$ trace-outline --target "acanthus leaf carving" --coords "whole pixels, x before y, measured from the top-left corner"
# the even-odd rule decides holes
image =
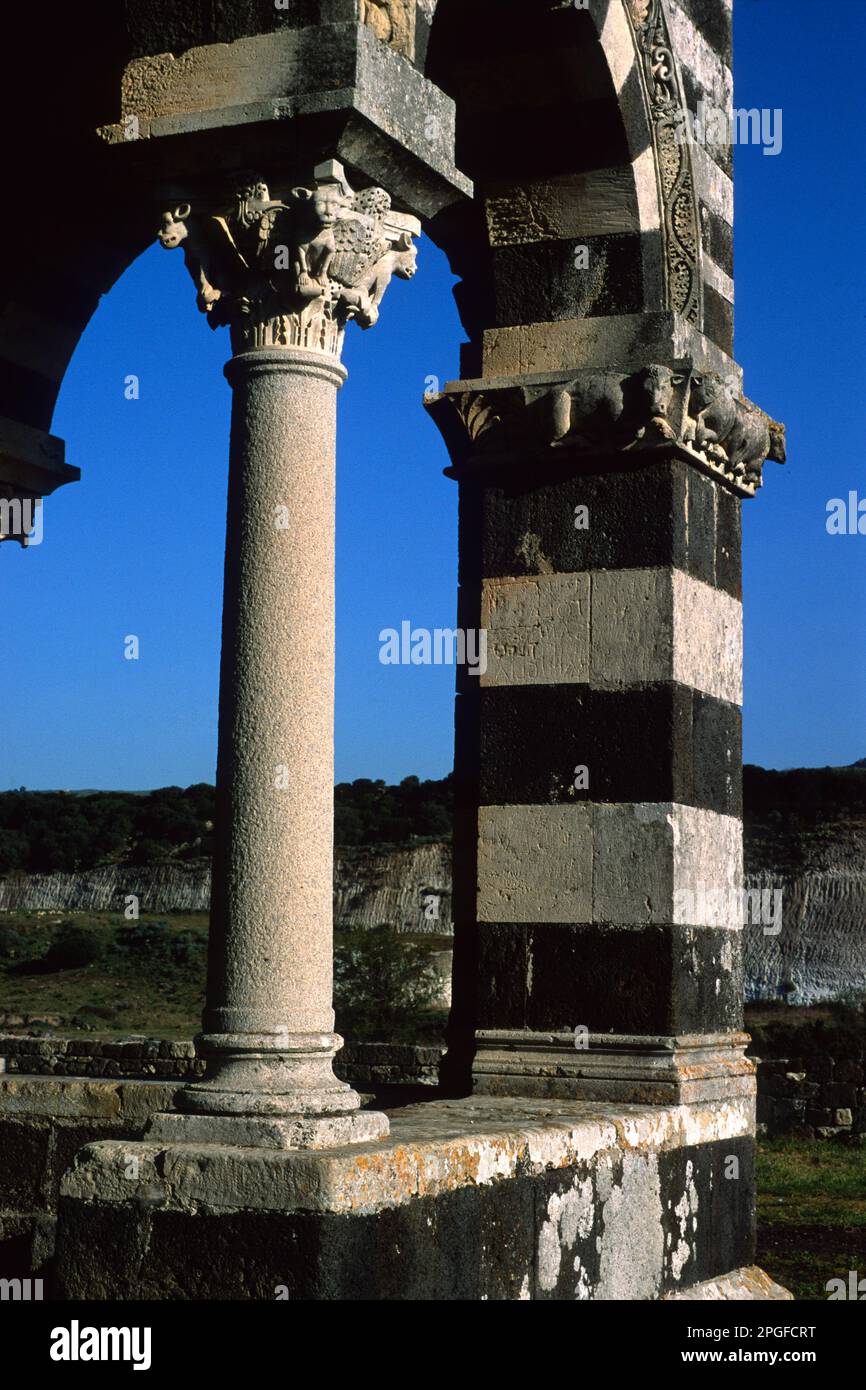
[[[285,201],[272,198],[267,184],[261,179],[248,180],[237,192],[234,208],[220,215],[195,213],[188,202],[164,213],[158,239],[165,249],[183,248],[186,265],[196,287],[197,304],[213,328],[229,325],[235,352],[257,347],[300,346],[339,357],[347,323],[353,320],[366,330],[378,322],[380,305],[393,276],[409,280],[415,275],[418,253],[413,239],[421,230],[416,218],[393,211],[389,194],[379,187],[353,193],[341,165],[331,160],[316,169],[313,188],[292,188]]]

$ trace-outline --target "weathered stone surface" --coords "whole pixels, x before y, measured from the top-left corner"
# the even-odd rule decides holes
[[[162,1297],[275,1297],[275,1285],[287,1285],[293,1298],[654,1298],[709,1279],[751,1259],[750,1185],[724,1180],[725,1163],[735,1154],[745,1175],[751,1165],[748,1112],[730,1104],[654,1109],[486,1100],[426,1105],[391,1114],[392,1134],[387,1144],[316,1154],[204,1147],[176,1148],[161,1157],[158,1144],[135,1145],[139,1166],[137,1184],[124,1177],[129,1155],[126,1147],[106,1142],[86,1149],[65,1181],[59,1245],[61,1279],[66,1297],[110,1297],[149,1296],[162,1280]],[[192,1224],[208,1257],[189,1265],[183,1248]]]
[[[673,568],[629,569],[566,574],[545,574],[485,580],[482,587],[481,625],[488,633],[488,666],[479,679],[482,686],[546,685],[586,683],[609,688],[673,680],[734,704],[742,704],[742,610],[739,601]]]
[[[737,938],[724,928],[653,925],[642,928],[570,923],[524,924],[480,922],[478,929],[481,982],[479,990],[479,1027],[562,1032],[580,1026],[600,1035],[606,1028],[622,1034],[682,1034],[740,1028],[742,1021],[742,979]]]
[[[748,1266],[732,1271],[728,1274],[696,1284],[690,1289],[665,1295],[665,1299],[704,1301],[745,1301],[749,1300],[768,1301],[792,1301],[794,1295],[773,1280],[757,1266]]]

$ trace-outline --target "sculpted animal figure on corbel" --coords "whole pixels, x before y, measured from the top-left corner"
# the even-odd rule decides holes
[[[786,457],[785,428],[738,394],[738,383],[713,373],[692,371],[691,375],[688,414],[683,441],[708,459],[715,461],[734,477],[755,488],[761,486],[763,463],[769,458],[784,464]]]

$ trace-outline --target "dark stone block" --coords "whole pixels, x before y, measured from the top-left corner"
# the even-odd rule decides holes
[[[742,817],[742,716],[739,708],[695,690],[691,695],[692,729],[692,762],[693,782],[690,797],[685,798],[686,802],[738,817]]]
[[[699,109],[699,103],[703,102],[705,111],[715,107],[716,103],[712,94],[703,87],[688,66],[684,63],[680,66],[686,107],[692,120],[696,117]],[[704,134],[701,140],[701,144],[707,155],[729,178],[733,178],[733,147],[729,144],[711,143]]]
[[[712,479],[692,469],[687,478],[687,515],[690,573],[693,577],[711,585],[715,585],[716,567],[716,495],[720,491]]]
[[[733,278],[734,272],[734,253],[733,228],[721,217],[702,203],[700,213],[703,245],[710,258],[727,274]]]
[[[47,1169],[51,1147],[51,1122],[29,1119],[1,1118],[0,1123],[0,1210],[27,1212],[43,1205]]]
[[[857,1104],[857,1089],[855,1085],[848,1083],[831,1082],[825,1085],[823,1092],[824,1104],[830,1108],[854,1108]]]
[[[534,1247],[535,1200],[532,1180],[519,1179],[511,1183],[467,1188],[364,1216],[289,1214],[253,1212],[190,1216],[175,1212],[63,1203],[58,1242],[58,1261],[66,1294],[99,1299],[221,1300],[274,1300],[282,1287],[290,1300],[343,1301],[477,1301],[481,1298],[515,1300],[528,1273]]]
[[[528,983],[532,959],[531,948],[531,928],[524,924],[500,924],[478,923],[479,1014],[477,1024],[479,1028],[518,1029],[530,1026],[527,1022]]]
[[[803,1123],[806,1112],[806,1101],[787,1098],[776,1098],[773,1103],[773,1112],[772,1128],[778,1131],[783,1131]]]
[[[734,329],[733,304],[722,296],[711,286],[704,282],[704,334],[721,347],[723,351],[732,356],[734,351]]]
[[[635,928],[595,924],[480,924],[478,928],[480,945],[478,1029],[527,1029],[535,1031],[571,1031],[580,1025],[595,1033],[673,1034],[736,1031],[742,1026],[742,967],[738,950],[732,972],[721,968],[721,947],[730,945],[730,934],[722,929],[673,925],[651,925]]]
[[[694,25],[717,54],[723,63],[730,67],[732,59],[732,19],[730,7],[722,0],[677,0],[680,7],[691,19]]]
[[[678,802],[737,816],[741,814],[741,714],[734,706],[671,682],[612,691],[597,690],[585,685],[485,687],[479,691],[479,793],[481,805],[573,803],[574,767],[581,764],[589,767],[589,788],[578,797],[593,802]]]
[[[642,248],[640,235],[635,233],[537,242],[496,248],[493,257],[497,326],[508,326],[532,322],[537,317],[539,302],[543,303],[545,321],[617,314],[636,314],[642,311]],[[588,266],[579,269],[574,262],[577,245],[587,246]]]
[[[724,488],[716,487],[716,524],[715,569],[714,582],[718,588],[738,599],[742,599],[742,500]]]
[[[534,475],[531,486],[517,474],[488,487],[475,482],[460,485],[460,579],[464,585],[476,584],[486,577],[612,569],[673,566],[741,598],[739,499],[682,460],[648,462],[633,455],[616,461],[607,471],[555,477]],[[589,508],[590,524],[588,530],[575,530],[574,517],[578,504]]]

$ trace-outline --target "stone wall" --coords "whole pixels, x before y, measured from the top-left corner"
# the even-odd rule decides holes
[[[759,1131],[771,1136],[794,1132],[810,1137],[825,1138],[866,1133],[866,1051],[847,1056],[833,1056],[825,1054],[758,1060],[757,1118]]]
[[[866,1050],[841,1057],[825,1053],[758,1060],[758,1122],[769,1136],[795,1131],[819,1138],[866,1132]],[[194,1042],[138,1038],[116,1040],[39,1037],[16,1033],[0,1035],[0,1071],[10,1076],[45,1076],[152,1081],[183,1081],[204,1073],[204,1063],[196,1057]],[[358,1090],[372,1091],[394,1087],[437,1087],[444,1046],[362,1042],[347,1044],[337,1056],[336,1072]]]
[[[196,1057],[194,1042],[138,1038],[116,1040],[59,1038],[12,1033],[0,1036],[0,1073],[19,1076],[94,1077],[123,1080],[186,1079],[204,1074],[204,1062]],[[346,1044],[337,1057],[336,1070],[340,1077],[361,1090],[395,1086],[437,1086],[440,1059],[444,1050],[443,1046],[363,1042]]]

